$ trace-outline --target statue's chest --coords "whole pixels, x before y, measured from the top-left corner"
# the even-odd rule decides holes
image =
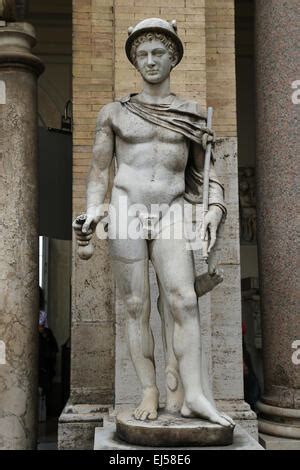
[[[178,143],[183,141],[184,137],[180,134],[156,124],[149,122],[146,120],[126,109],[123,109],[113,124],[114,132],[118,138],[125,142],[135,144],[149,142],[154,140],[169,143]]]

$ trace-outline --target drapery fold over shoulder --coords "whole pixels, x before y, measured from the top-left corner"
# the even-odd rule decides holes
[[[212,130],[206,128],[207,116],[206,110],[200,107],[197,102],[185,100],[175,95],[170,104],[151,104],[138,101],[133,98],[138,94],[130,94],[125,97],[118,100],[126,109],[147,121],[181,134],[190,140],[201,145],[203,134],[207,133],[212,134]],[[198,204],[202,203],[203,187],[203,172],[196,169],[193,160],[189,157],[185,171],[185,199],[192,204]],[[225,217],[227,212],[224,201],[224,190],[223,186],[216,177],[215,172],[211,171],[209,182],[209,205],[216,205],[221,208]],[[211,165],[213,171],[214,157],[212,152],[212,158]]]

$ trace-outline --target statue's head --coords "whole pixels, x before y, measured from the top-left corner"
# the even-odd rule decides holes
[[[169,75],[171,70],[179,63],[183,55],[183,46],[181,41],[177,34],[176,20],[174,20],[170,23],[158,18],[150,18],[140,22],[134,27],[129,28],[128,33],[128,37],[125,48],[127,56],[130,61],[137,69],[145,80],[151,83],[160,83]]]

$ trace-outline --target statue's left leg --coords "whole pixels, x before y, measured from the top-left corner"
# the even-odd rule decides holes
[[[168,302],[158,278],[157,279],[159,290],[159,296],[157,304],[158,310],[161,317],[162,327],[163,346],[164,346],[166,381],[166,411],[173,412],[179,412],[183,403],[183,387],[179,372],[179,366],[177,358],[175,354],[173,345],[174,329],[174,321]]]
[[[179,370],[184,389],[184,401],[181,412],[184,416],[197,416],[224,426],[232,426],[232,422],[222,416],[205,396],[205,385],[202,380],[203,375],[201,371],[202,357],[200,326],[197,298],[194,288],[195,273],[192,253],[188,248],[187,242],[183,239],[175,240],[156,239],[152,241],[149,248],[150,256],[174,320],[174,332],[173,341],[175,354],[179,364]]]

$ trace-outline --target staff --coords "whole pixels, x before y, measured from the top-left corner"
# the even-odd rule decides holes
[[[202,255],[204,260],[207,261],[208,257],[208,245],[209,241],[206,233],[204,233],[204,223],[205,217],[208,211],[209,193],[209,175],[210,169],[211,151],[212,145],[210,141],[206,146],[204,166],[203,187],[203,212],[202,235],[202,246],[203,244]],[[207,128],[212,130],[212,125],[213,109],[212,107],[208,107],[207,118]]]

